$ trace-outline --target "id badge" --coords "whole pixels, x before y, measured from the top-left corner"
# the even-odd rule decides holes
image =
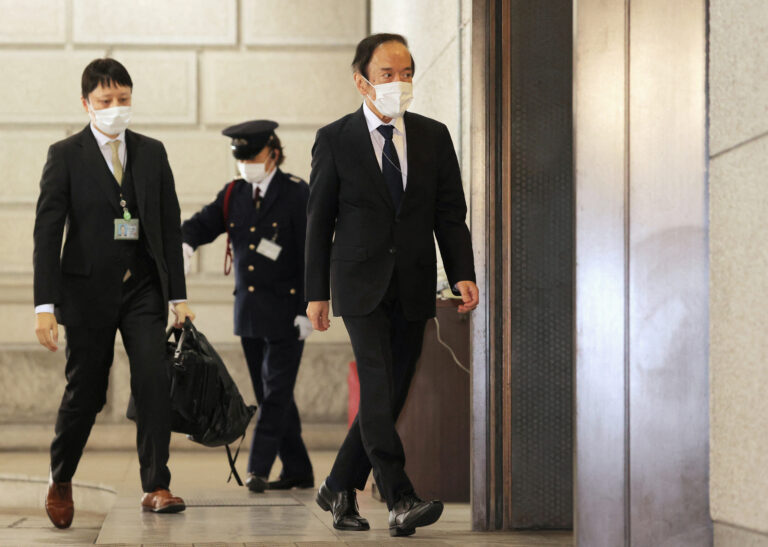
[[[282,248],[281,246],[270,240],[262,238],[256,250],[256,252],[270,259],[271,260],[276,261],[281,252]]]
[[[137,219],[125,220],[121,218],[117,219],[114,219],[114,240],[139,240],[139,220]]]

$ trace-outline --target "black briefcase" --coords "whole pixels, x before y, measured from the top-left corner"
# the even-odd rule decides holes
[[[243,484],[234,466],[240,446],[233,456],[228,445],[238,439],[243,440],[248,426],[256,410],[256,406],[246,405],[236,385],[229,374],[224,363],[205,336],[195,328],[188,318],[182,329],[169,328],[167,332],[165,354],[165,365],[170,384],[171,414],[171,431],[185,433],[190,440],[210,447],[225,446],[231,470],[230,478],[234,476],[238,484]],[[131,397],[127,413],[128,418],[135,420],[135,407]]]

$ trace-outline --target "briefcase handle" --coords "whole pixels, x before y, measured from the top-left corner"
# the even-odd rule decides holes
[[[181,355],[184,340],[187,333],[191,333],[193,339],[196,339],[196,330],[189,317],[187,317],[183,326],[181,329],[172,326],[167,329],[166,336],[166,340],[169,340],[171,336],[174,332],[181,331],[181,333],[178,337],[176,347],[173,358],[174,363],[179,364],[179,359]]]

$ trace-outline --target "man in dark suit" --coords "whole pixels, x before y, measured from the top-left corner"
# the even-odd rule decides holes
[[[318,331],[329,327],[329,295],[333,300],[333,313],[342,318],[350,336],[357,363],[360,386],[359,412],[316,499],[320,507],[333,513],[334,528],[348,530],[368,530],[369,524],[358,513],[354,489],[363,489],[371,469],[389,508],[390,535],[411,535],[417,527],[434,523],[442,513],[443,505],[438,501],[425,502],[418,498],[404,470],[405,456],[394,424],[405,400],[419,354],[426,320],[435,315],[436,258],[433,234],[437,239],[449,281],[463,300],[459,312],[473,310],[478,302],[470,235],[465,223],[466,207],[458,162],[447,127],[437,121],[405,111],[411,101],[414,64],[404,37],[394,34],[376,34],[359,42],[353,63],[355,86],[365,99],[362,108],[320,129],[314,143],[308,210],[305,280],[308,316]]]
[[[259,408],[249,456],[246,484],[251,491],[259,493],[267,489],[312,488],[314,484],[312,465],[301,436],[301,423],[293,392],[305,339],[313,330],[306,316],[303,291],[304,250],[308,188],[304,181],[279,169],[284,159],[282,144],[274,131],[279,124],[266,120],[254,120],[227,128],[222,133],[232,139],[232,150],[242,177],[224,186],[215,200],[182,224],[185,259],[189,259],[198,246],[209,243],[226,231],[229,235],[234,253],[235,283],[234,330],[241,340]],[[267,483],[271,467],[279,454],[283,466],[279,480]],[[229,202],[225,215],[225,201]]]
[[[169,492],[170,472],[167,465],[170,436],[170,408],[168,379],[163,365],[165,328],[168,316],[168,302],[173,303],[177,324],[195,317],[187,305],[181,246],[180,213],[173,178],[162,143],[126,129],[131,113],[132,80],[124,67],[114,59],[96,59],[85,68],[82,77],[82,103],[92,122],[80,132],[51,146],[42,176],[34,230],[34,293],[37,335],[40,343],[52,351],[58,350],[58,322],[66,326],[66,387],[59,410],[51,450],[50,483],[45,505],[50,519],[59,529],[70,526],[74,513],[71,482],[95,419],[105,403],[109,372],[113,359],[116,332],[119,328],[130,363],[132,393],[137,409],[137,443],[143,492],[141,509],[162,513],[184,511],[184,501]],[[62,236],[66,227],[66,240],[62,251]]]

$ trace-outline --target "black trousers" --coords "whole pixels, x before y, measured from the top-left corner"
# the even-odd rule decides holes
[[[131,389],[137,412],[137,446],[142,486],[145,492],[168,487],[170,482],[170,472],[167,466],[170,437],[170,407],[168,379],[164,369],[165,307],[158,284],[152,276],[132,277],[123,284],[123,292],[118,324],[96,328],[82,327],[66,327],[66,375],[67,383],[58,413],[51,450],[51,470],[53,481],[69,482],[73,477],[97,414],[105,406],[109,372],[113,359],[116,330],[120,331],[129,360],[131,379]]]
[[[308,453],[301,436],[301,422],[293,393],[304,344],[293,335],[279,340],[242,337],[241,340],[259,408],[249,455],[248,471],[262,477],[268,477],[275,459],[279,456],[283,466],[280,478],[297,478],[310,476],[313,472]]]
[[[396,421],[405,402],[418,358],[421,351],[426,320],[408,321],[403,315],[395,284],[391,284],[383,300],[371,314],[364,316],[344,316],[343,320],[349,334],[355,355],[360,386],[360,400],[358,413],[337,455],[327,483],[332,490],[363,489],[372,468],[375,480],[390,509],[403,494],[413,493],[413,487],[404,470],[405,458],[402,444],[395,427]]]

